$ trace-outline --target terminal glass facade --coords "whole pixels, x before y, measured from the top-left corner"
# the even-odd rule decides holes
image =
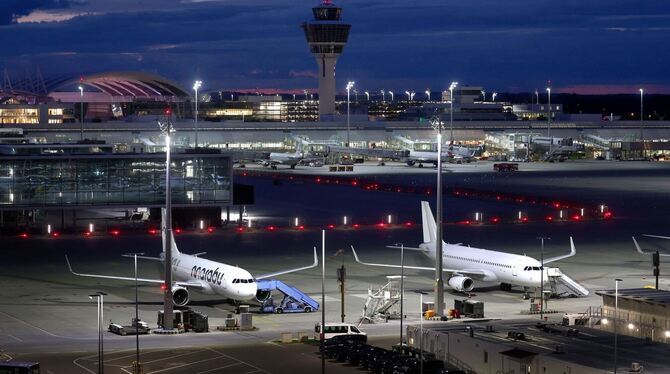
[[[165,154],[116,155],[14,156],[0,157],[0,209],[25,208],[95,206],[163,206],[165,201]],[[232,199],[232,170],[230,156],[218,154],[173,154],[171,169],[172,202],[175,206],[228,205]]]

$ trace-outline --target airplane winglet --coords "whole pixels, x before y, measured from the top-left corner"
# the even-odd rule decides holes
[[[576,248],[574,244],[573,237],[570,237],[570,241],[571,249],[570,255],[572,256],[576,255]]]
[[[546,264],[561,260],[567,258],[571,257],[576,255],[576,248],[574,244],[574,241],[572,237],[570,237],[570,253],[568,254],[558,256],[543,260],[544,264]]]
[[[75,275],[79,275],[73,271],[71,264],[67,255],[65,255],[66,262],[68,266],[70,272]]]
[[[359,257],[358,257],[353,245],[350,245],[351,248],[356,262],[361,264],[365,264],[364,263],[360,261]]]
[[[635,238],[636,237],[632,237],[632,239],[636,248],[636,251],[641,254],[646,255],[650,254],[643,251]]]

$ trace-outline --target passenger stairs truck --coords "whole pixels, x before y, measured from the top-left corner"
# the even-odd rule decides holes
[[[264,313],[275,313],[279,314],[284,313],[306,312],[307,313],[315,311],[319,309],[319,303],[298,289],[281,281],[272,279],[257,280],[258,291],[269,291],[270,295],[266,300],[262,302],[260,311]],[[273,291],[277,291],[284,295],[281,301],[276,305],[271,295]]]

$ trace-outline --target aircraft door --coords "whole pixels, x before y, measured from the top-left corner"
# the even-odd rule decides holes
[[[517,276],[518,275],[517,272],[517,266],[516,264],[512,266],[512,274],[513,276]]]

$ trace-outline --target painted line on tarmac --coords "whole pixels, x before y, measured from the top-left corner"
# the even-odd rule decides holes
[[[197,374],[203,374],[215,371],[222,369],[228,368],[233,366],[242,365],[242,363],[238,362],[215,368],[204,371],[197,372]]]
[[[8,336],[20,342],[21,342],[25,341],[11,334],[5,334]]]
[[[187,363],[167,368],[157,370],[153,371],[147,372],[147,374],[151,374],[170,371],[170,370],[179,369],[188,366],[218,359],[225,358],[227,357],[222,356],[217,356],[215,357]]]
[[[251,372],[261,372],[269,374],[271,374],[271,373],[265,370],[259,368],[249,363],[238,359],[234,357],[230,356],[211,348],[207,348],[213,352],[221,355],[233,360],[244,364],[256,370]]]
[[[73,339],[68,337],[58,335],[31,324],[23,320],[13,316],[5,312],[1,311],[0,310],[0,314],[4,315],[25,325],[31,327],[44,333],[50,336],[59,338],[68,339]]]
[[[205,352],[208,350],[206,349],[201,349],[203,350],[194,351],[177,355],[171,355],[167,357],[153,360],[149,361],[143,361],[144,364],[148,364],[157,362],[167,360],[174,358],[179,357]]]
[[[82,358],[78,358],[72,361],[75,366],[77,366],[91,374],[96,374],[95,372],[90,370],[84,366],[78,363],[78,360],[86,358],[84,357],[80,357]]]

